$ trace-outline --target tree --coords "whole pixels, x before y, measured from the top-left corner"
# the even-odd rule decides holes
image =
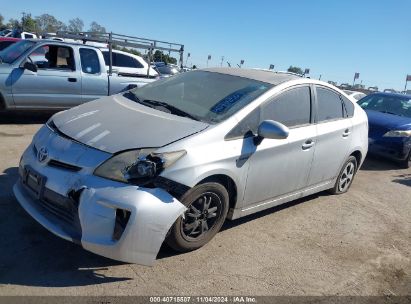
[[[80,18],[75,18],[70,20],[68,25],[67,30],[71,32],[81,32],[83,31],[84,23]]]
[[[302,74],[301,75],[303,74],[303,70],[299,67],[290,66],[287,71],[290,72],[298,74]]]
[[[105,27],[101,26],[101,25],[94,21],[90,24],[89,32],[106,33],[106,31]]]
[[[23,13],[23,15],[21,19],[21,24],[22,30],[26,31],[27,32],[36,32],[37,28],[37,24],[35,19],[33,19],[30,13]]]
[[[37,31],[41,32],[52,33],[63,30],[66,30],[67,26],[62,22],[58,20],[53,16],[48,14],[43,14],[41,15],[36,17],[35,20],[37,24]]]
[[[162,51],[158,50],[156,50],[153,56],[153,60],[156,62],[163,62],[173,64],[177,64],[177,59],[168,55],[169,54],[164,54]]]
[[[119,50],[121,51],[130,53],[135,55],[143,57],[142,56],[141,52],[137,51],[139,50],[124,47],[120,47],[113,44],[113,49]]]
[[[22,27],[20,21],[16,19],[11,18],[7,24],[7,28],[14,29],[21,29]]]
[[[0,13],[0,30],[2,30],[6,28],[6,25],[4,23],[4,18]]]

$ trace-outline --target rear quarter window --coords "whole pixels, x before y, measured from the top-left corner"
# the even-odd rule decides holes
[[[346,111],[347,117],[353,117],[355,108],[353,103],[345,97],[341,95],[341,98],[344,104],[345,109]]]

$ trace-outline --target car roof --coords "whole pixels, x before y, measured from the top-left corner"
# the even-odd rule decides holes
[[[391,97],[396,97],[407,98],[411,99],[411,95],[404,94],[398,93],[379,92],[375,92],[377,93],[373,93],[368,96],[375,95],[377,95]]]
[[[21,38],[5,37],[0,37],[0,41],[17,41],[15,42],[22,40]]]
[[[80,46],[93,48],[97,49],[101,49],[102,48],[97,46],[86,44],[84,44],[80,42],[69,42],[57,40],[51,39],[41,39],[31,38],[29,39],[20,39],[23,40],[32,41],[38,43],[51,43],[64,44],[74,46]]]
[[[241,77],[255,80],[268,83],[275,85],[288,81],[301,79],[301,77],[293,74],[277,72],[262,70],[253,69],[235,68],[207,68],[201,70],[205,71],[224,74]]]

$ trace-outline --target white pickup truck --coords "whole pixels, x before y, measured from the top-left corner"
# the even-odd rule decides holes
[[[155,78],[136,74],[126,76],[115,73],[109,76],[102,51],[98,48],[88,45],[64,42],[53,40],[23,40],[12,45],[0,52],[0,109],[7,110],[27,110],[31,109],[46,110],[55,110],[69,108],[100,97],[115,94],[130,88],[139,87],[156,80]]]

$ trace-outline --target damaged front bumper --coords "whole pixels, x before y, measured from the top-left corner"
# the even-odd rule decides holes
[[[186,210],[185,206],[163,189],[138,187],[104,179],[91,174],[91,168],[106,157],[105,153],[80,144],[52,133],[43,127],[23,155],[19,166],[20,178],[13,189],[17,199],[24,209],[36,220],[48,230],[63,238],[80,244],[84,249],[103,256],[117,260],[145,265],[152,265],[169,229],[178,217]],[[48,159],[56,160],[61,164],[63,160],[73,163],[70,159],[75,159],[80,169],[73,170],[68,166],[52,166],[50,161],[41,162],[35,152],[39,150],[39,146],[48,148]],[[119,216],[125,214],[126,218],[119,225]],[[90,153],[95,153],[94,157],[90,157]]]

